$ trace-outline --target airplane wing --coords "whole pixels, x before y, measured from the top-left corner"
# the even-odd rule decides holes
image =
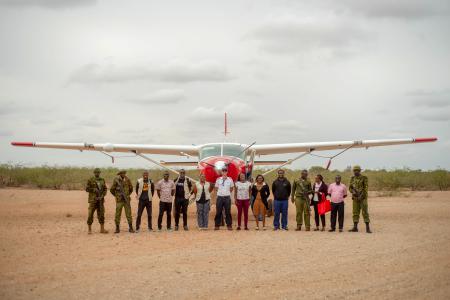
[[[190,145],[159,145],[137,144],[122,144],[100,143],[95,144],[83,143],[59,143],[37,142],[12,142],[12,146],[29,147],[60,149],[68,149],[84,151],[118,152],[133,152],[151,154],[172,155],[187,156],[185,155],[194,156],[198,156],[198,146]]]
[[[277,144],[264,144],[251,146],[249,150],[255,150],[256,155],[270,155],[275,154],[296,153],[312,151],[319,151],[334,150],[352,148],[366,148],[382,146],[386,146],[406,144],[433,142],[437,141],[437,137],[431,137],[429,138],[415,138],[395,139],[373,140],[346,141],[324,142],[295,143]]]

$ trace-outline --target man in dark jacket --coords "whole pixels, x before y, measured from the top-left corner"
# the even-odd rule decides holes
[[[175,211],[175,231],[178,231],[180,215],[183,214],[183,226],[184,230],[188,230],[187,221],[187,213],[189,202],[189,198],[191,194],[192,188],[192,184],[190,180],[185,176],[185,170],[181,169],[179,172],[179,176],[174,181],[176,187],[174,203]]]
[[[148,230],[152,232],[152,198],[154,194],[154,184],[150,178],[148,171],[143,171],[143,177],[137,180],[135,191],[136,191],[136,196],[138,200],[138,209],[136,221],[136,232],[139,232],[140,229],[141,219],[144,210],[145,208],[147,212],[148,222]]]
[[[278,172],[278,178],[273,182],[272,187],[272,191],[274,198],[274,230],[280,229],[280,212],[281,214],[281,228],[284,230],[288,230],[287,224],[288,222],[288,200],[291,193],[291,185],[289,181],[284,177],[285,173],[281,168]]]

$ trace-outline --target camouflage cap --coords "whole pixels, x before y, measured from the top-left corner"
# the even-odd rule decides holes
[[[126,170],[119,170],[119,173],[118,171],[117,175],[126,174]]]
[[[94,173],[101,173],[101,172],[100,168],[95,168],[93,172]]]
[[[357,170],[361,171],[361,167],[359,165],[355,165],[354,167],[353,165],[353,171]]]

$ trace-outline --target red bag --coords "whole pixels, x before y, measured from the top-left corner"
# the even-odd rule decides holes
[[[331,202],[328,200],[323,200],[325,201],[320,201],[318,204],[318,214],[321,215],[325,214],[326,213],[331,211]]]

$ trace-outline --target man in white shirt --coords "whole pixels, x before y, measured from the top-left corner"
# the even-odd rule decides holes
[[[231,193],[233,192],[234,184],[232,179],[227,176],[228,171],[225,167],[222,170],[222,176],[217,179],[215,185],[215,190],[217,195],[216,206],[215,226],[215,230],[219,230],[222,220],[222,214],[224,208],[225,210],[225,219],[227,226],[227,230],[232,230],[231,205]]]

